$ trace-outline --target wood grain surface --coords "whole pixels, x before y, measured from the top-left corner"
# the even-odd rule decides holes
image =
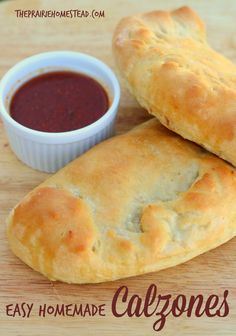
[[[7,137],[0,122],[0,334],[4,336],[17,335],[27,336],[72,335],[82,336],[93,335],[99,336],[132,335],[140,336],[159,335],[202,335],[207,336],[214,335],[227,336],[236,334],[236,238],[220,247],[179,266],[156,273],[97,285],[69,285],[61,283],[52,283],[25,265],[12,254],[7,243],[5,231],[5,218],[12,207],[28,192],[46,178],[47,174],[38,172],[26,166],[17,159],[9,147]],[[120,18],[129,14],[156,9],[166,9],[175,8],[181,5],[190,5],[200,14],[207,24],[209,39],[214,48],[236,62],[236,0],[205,1],[199,0],[194,1],[162,0],[136,1],[132,0],[102,1],[42,0],[28,1],[0,1],[0,77],[18,61],[28,56],[41,52],[53,50],[71,50],[85,52],[101,59],[115,70],[111,49],[111,41],[113,29]],[[156,317],[144,318],[114,318],[110,309],[112,297],[117,289],[122,285],[128,286],[131,293],[144,296],[147,288],[152,282],[158,286],[159,293],[172,295],[183,294],[188,297],[202,293],[206,298],[211,294],[217,294],[221,297],[224,290],[229,289],[229,298],[230,314],[225,318],[192,317],[188,318],[183,316],[176,318],[168,316],[163,333],[155,333],[151,327]],[[37,306],[44,303],[49,304],[106,304],[106,317],[38,317]],[[104,10],[106,18],[75,18],[71,19],[49,18],[17,18],[14,9],[77,9],[88,10]],[[148,114],[140,107],[126,90],[122,88],[122,96],[116,129],[117,133],[121,133],[148,119]],[[23,302],[35,304],[32,315],[27,319],[20,317],[10,317],[6,315],[6,304]]]

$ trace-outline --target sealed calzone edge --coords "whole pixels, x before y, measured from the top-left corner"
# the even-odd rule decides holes
[[[140,104],[152,114],[158,118],[163,125],[187,139],[197,143],[236,166],[236,66],[222,55],[211,49],[206,40],[205,26],[202,20],[194,11],[186,6],[170,12],[164,11],[155,11],[123,18],[118,25],[114,33],[113,42],[113,49],[118,68],[127,85]]]
[[[156,120],[151,120],[135,128],[126,134],[115,137],[98,145],[54,175],[31,192],[15,208],[11,213],[8,222],[8,235],[11,248],[15,254],[27,264],[52,280],[59,280],[70,283],[92,283],[113,280],[159,270],[182,263],[225,242],[236,234],[236,176],[234,168],[196,145],[183,139],[165,128]]]

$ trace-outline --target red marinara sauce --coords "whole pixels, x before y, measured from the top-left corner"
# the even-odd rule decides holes
[[[108,96],[104,88],[94,79],[84,74],[68,71],[55,71],[36,76],[25,83],[16,91],[11,100],[10,105],[10,116],[19,123],[31,129],[46,132],[65,132],[75,130],[91,124],[97,120],[105,114],[109,107],[109,101]]]

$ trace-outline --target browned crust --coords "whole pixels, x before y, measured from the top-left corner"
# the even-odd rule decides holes
[[[156,11],[129,17],[122,19],[115,30],[113,40],[113,49],[119,70],[131,91],[135,96],[141,105],[160,120],[162,124],[184,137],[201,145],[236,166],[236,68],[234,64],[208,46],[205,37],[205,30],[204,23],[194,11],[186,6],[170,12],[162,11]]]
[[[113,138],[95,147],[50,178],[30,193],[12,212],[9,218],[8,233],[10,245],[14,253],[31,267],[53,280],[61,280],[66,282],[83,283],[107,281],[158,270],[178,264],[221,244],[234,236],[236,231],[236,172],[231,166],[161,126],[157,120],[153,119],[124,135]]]

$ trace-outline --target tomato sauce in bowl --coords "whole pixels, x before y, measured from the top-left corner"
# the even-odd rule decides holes
[[[67,51],[52,51],[34,55],[17,63],[0,79],[0,115],[7,133],[10,146],[18,158],[27,165],[38,170],[51,173],[56,171],[97,144],[113,135],[114,128],[120,100],[120,88],[119,83],[112,69],[98,59],[89,55],[77,52]]]
[[[109,108],[109,100],[107,92],[100,83],[93,78],[83,74],[71,71],[54,71],[39,75],[29,80],[19,87],[12,97],[10,104],[10,114],[13,119],[24,126],[34,130],[53,133],[73,131],[82,128],[91,124],[98,120],[106,113]]]

